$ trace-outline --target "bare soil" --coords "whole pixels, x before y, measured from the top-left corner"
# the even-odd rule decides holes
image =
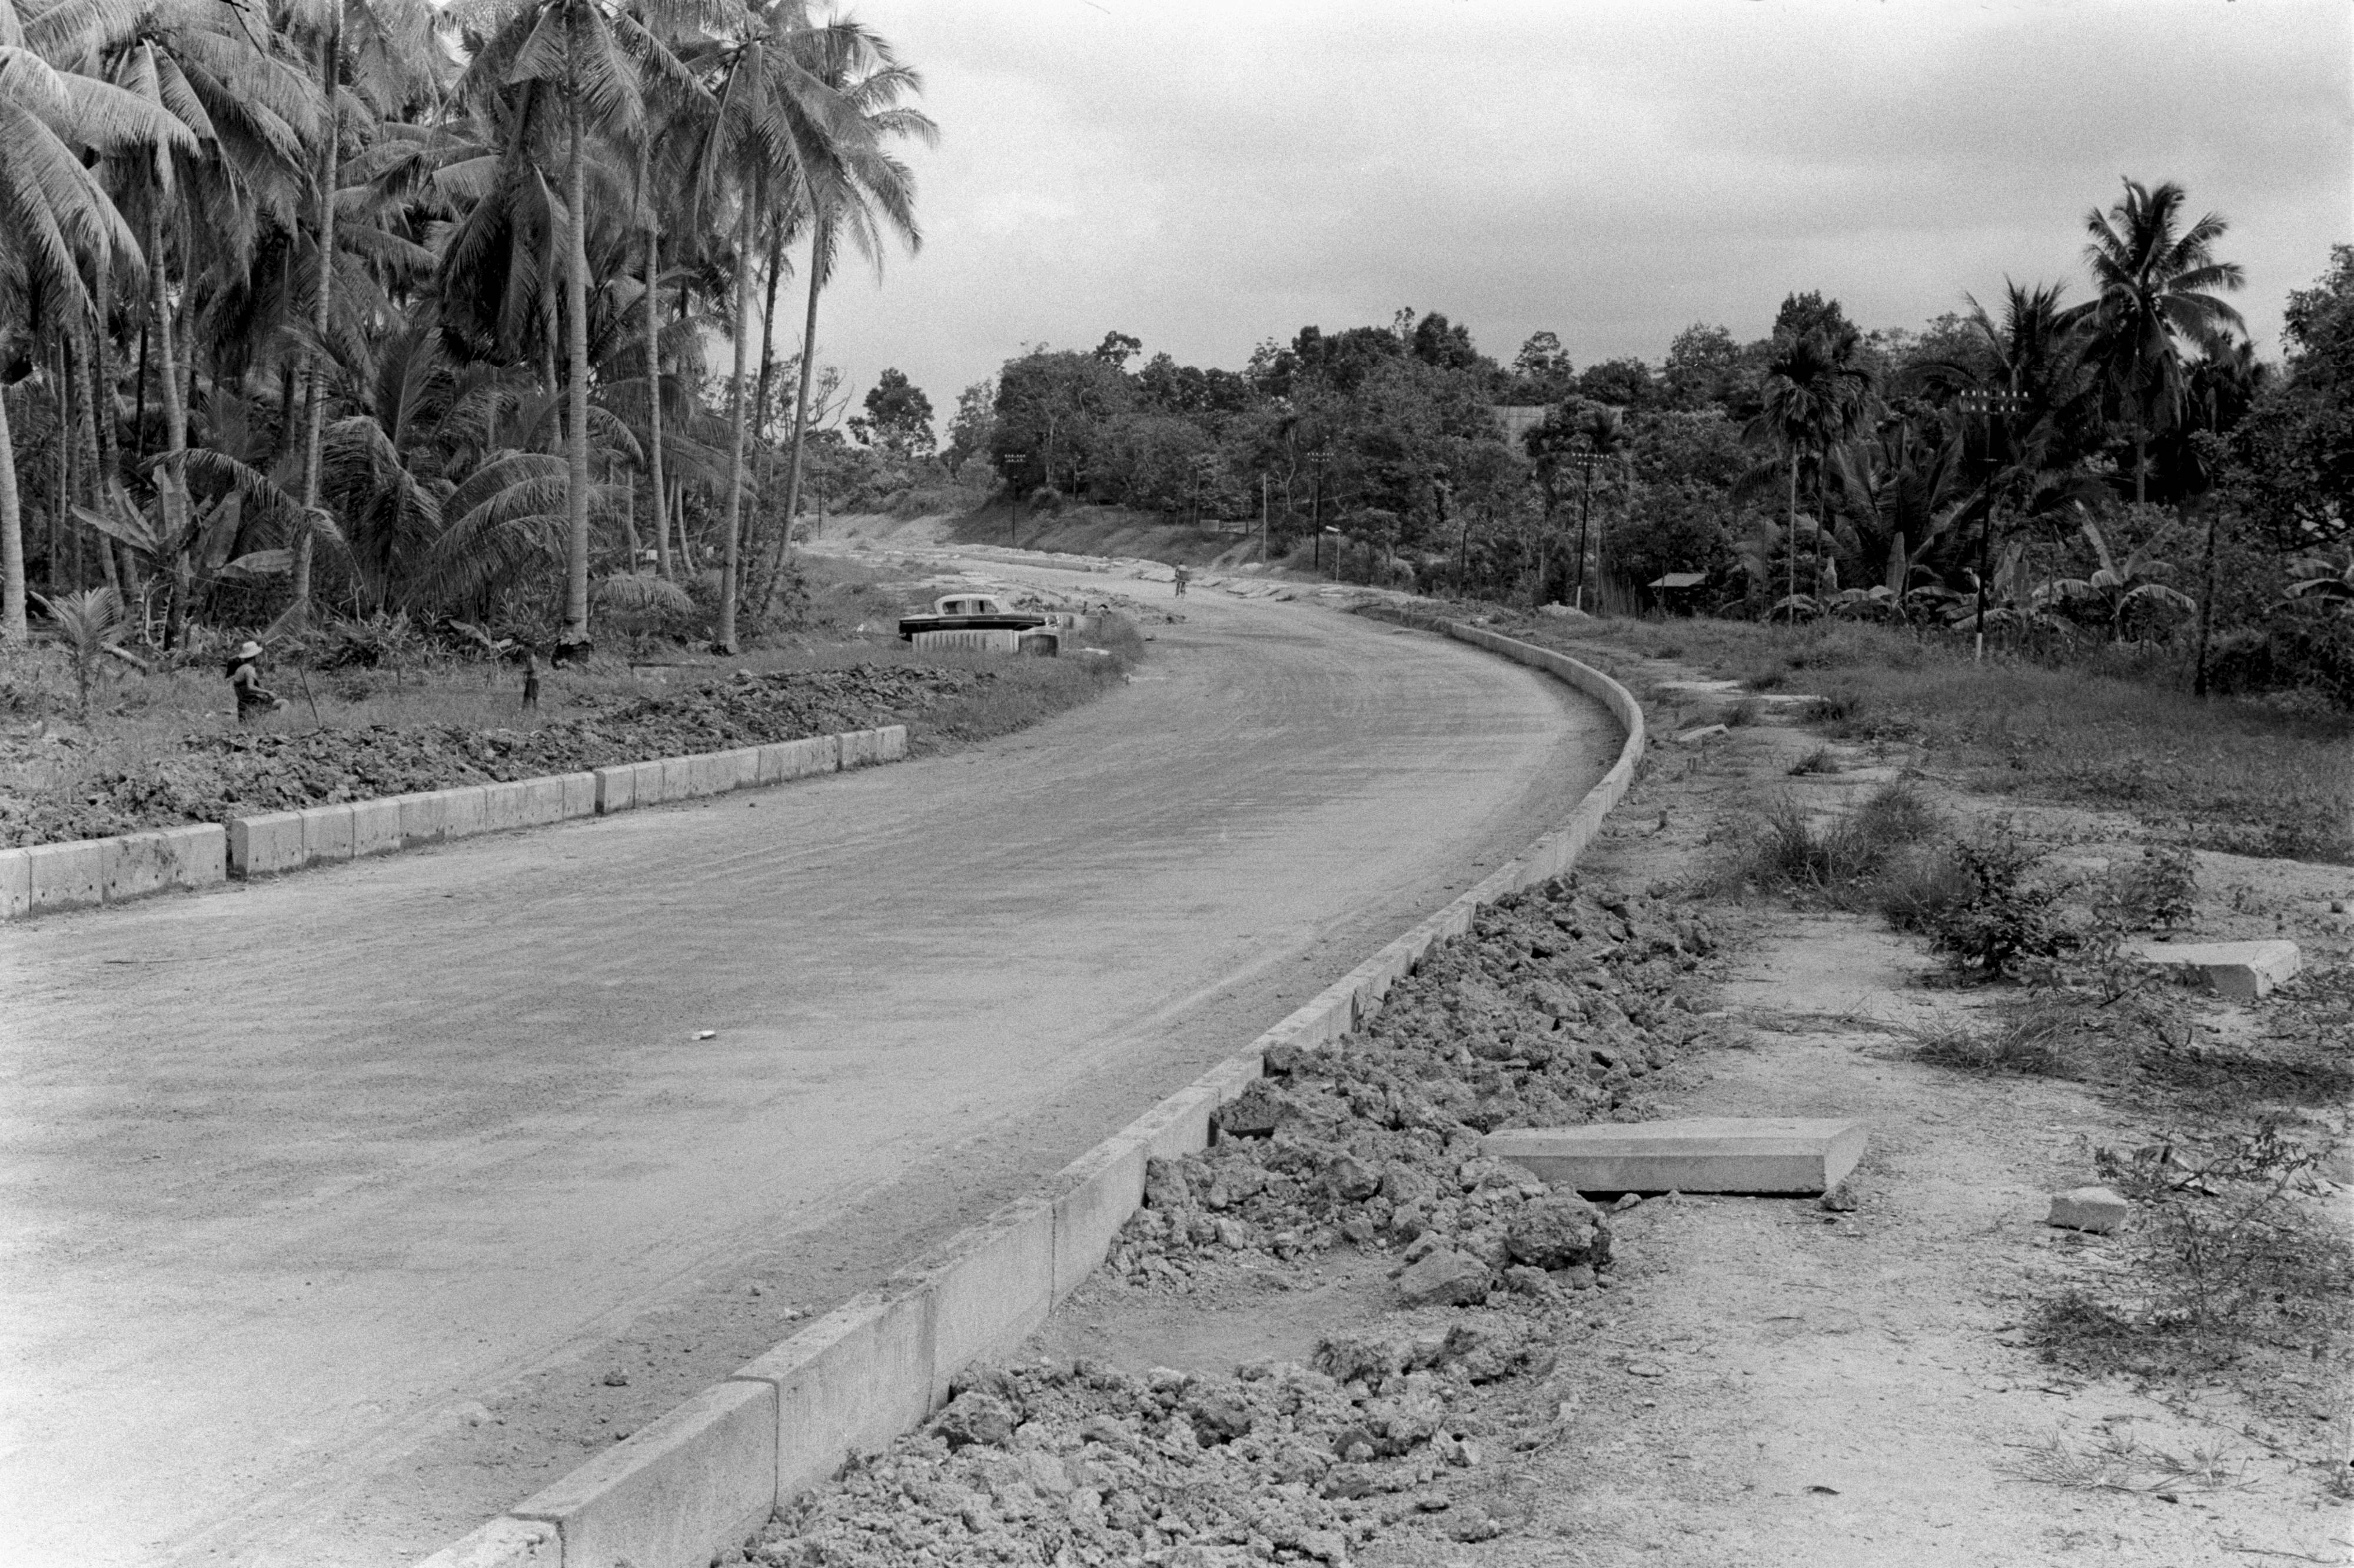
[[[1347,1202],[1340,1156],[1414,1161],[1411,1143],[1368,1141],[1350,1113],[1396,1090],[1367,1077],[1401,1039],[1455,1087],[1431,1096],[1451,1120],[1497,1097],[1496,1021],[1430,1005],[1433,991],[1528,961],[1528,922],[1511,910],[1440,955],[1331,1061],[1278,1062],[1281,1097],[1305,1110],[1269,1142],[1228,1139],[1202,1160],[1168,1168],[1108,1261],[1002,1374],[984,1369],[968,1384],[1007,1406],[1006,1432],[978,1443],[936,1424],[782,1519],[750,1555],[797,1565],[857,1561],[1224,1563],[1960,1564],[2348,1563],[2354,1543],[2343,1251],[2354,1172],[2341,1089],[2353,1036],[2344,866],[2201,853],[2191,938],[2296,937],[2308,973],[2248,1008],[2166,986],[2135,993],[2175,1033],[2103,1054],[2075,1078],[1964,1072],[1921,1059],[1924,1040],[1999,1023],[2018,987],[1958,987],[1921,945],[1870,915],[1712,895],[1763,805],[1784,793],[1826,815],[1901,775],[1954,815],[1993,812],[2057,874],[2094,876],[2139,853],[2147,826],[2120,813],[1993,801],[1941,789],[1919,749],[1835,744],[1826,734],[1769,721],[1686,747],[1666,742],[1579,872],[1584,889],[1634,895],[1648,925],[1700,921],[1732,964],[1673,988],[1705,1022],[1642,1079],[1563,1097],[1548,1117],[1856,1116],[1871,1123],[1870,1150],[1832,1201],[1672,1195],[1610,1213],[1611,1262],[1595,1277],[1561,1270],[1450,1306],[1404,1301],[1399,1268],[1431,1245],[1380,1192]],[[2091,1236],[2044,1224],[2050,1193],[2113,1177],[2120,1156],[2260,1126],[2326,1159],[2285,1194],[2327,1277],[2317,1300],[2264,1305],[2217,1354],[2120,1358],[2054,1330],[2054,1303],[2146,1301],[2166,1199],[2142,1202],[2121,1234]],[[1460,1329],[1521,1348],[1502,1374],[1476,1378],[1428,1352]],[[1421,1436],[1353,1465],[1350,1444],[1425,1400]],[[1445,1245],[1476,1255],[1494,1240],[1489,1214],[1436,1215]],[[1260,1446],[1203,1431],[1202,1409],[1235,1406],[1255,1417]],[[1502,1126],[1554,1087],[1522,1056]],[[1298,1175],[1295,1190],[1248,1193],[1228,1168],[1234,1160]],[[1628,655],[1621,674],[1646,685],[1695,673]],[[1390,1366],[1367,1375],[1352,1347],[1390,1346]],[[1105,1464],[1141,1442],[1144,1463]]]

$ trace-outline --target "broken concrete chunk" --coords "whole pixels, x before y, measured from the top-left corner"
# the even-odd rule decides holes
[[[1848,1119],[1708,1118],[1641,1123],[1608,1123],[1564,1128],[1507,1129],[1482,1138],[1481,1153],[1520,1166],[1551,1184],[1580,1192],[1691,1192],[1813,1195],[1828,1192],[1853,1169],[1866,1146],[1866,1124]]]
[[[1002,1447],[1011,1440],[1014,1424],[1012,1411],[1005,1402],[991,1394],[975,1390],[958,1394],[934,1419],[931,1429],[954,1450],[975,1443]]]
[[[1679,745],[1696,745],[1710,739],[1730,735],[1728,726],[1719,723],[1699,726],[1678,734],[1673,737]]]
[[[1597,1266],[1609,1259],[1612,1240],[1606,1222],[1596,1209],[1573,1193],[1561,1192],[1530,1203],[1513,1216],[1507,1228],[1506,1240],[1511,1260],[1541,1269],[1553,1270],[1582,1265]]]
[[[2301,951],[2293,940],[2267,939],[2256,941],[2192,944],[2146,941],[2126,945],[2125,952],[2152,966],[2196,969],[2219,995],[2234,1001],[2252,1002],[2263,999],[2276,986],[2301,972]]]
[[[1483,1300],[1493,1284],[1489,1269],[1480,1262],[1443,1247],[1433,1251],[1405,1270],[1397,1283],[1402,1302],[1407,1306],[1434,1305],[1469,1305]]]
[[[2130,1215],[2130,1203],[2114,1191],[2105,1186],[2086,1186],[2052,1195],[2047,1224],[2100,1234],[2113,1234]]]

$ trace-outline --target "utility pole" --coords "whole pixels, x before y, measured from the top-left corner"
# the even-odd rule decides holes
[[[1319,451],[1309,454],[1308,461],[1310,466],[1313,484],[1312,498],[1311,574],[1321,569],[1320,549],[1323,528],[1321,522],[1321,501],[1324,470],[1330,460],[1329,452]]]
[[[1268,508],[1268,477],[1262,472],[1261,562],[1263,566],[1267,560]]]
[[[1590,450],[1569,453],[1568,461],[1581,472],[1579,549],[1575,608],[1584,611],[1583,597],[1585,587],[1591,485],[1595,471],[1603,461],[1602,455]],[[1540,581],[1536,597],[1541,602],[1544,587]]]
[[[1020,494],[1018,476],[1026,459],[1027,453],[1015,451],[1003,454],[1012,470],[1009,475],[1009,530],[1012,547],[1019,548],[1018,522],[1018,512]]]
[[[2016,391],[2000,388],[1966,391],[1957,398],[1957,406],[1966,420],[1974,416],[1983,418],[1990,480],[1997,461],[1992,449],[1995,418],[2007,418],[2019,411],[2022,400]],[[1986,510],[1982,514],[1978,554],[1974,659],[1982,662],[1984,656],[1991,524],[1997,497],[1990,482]]]

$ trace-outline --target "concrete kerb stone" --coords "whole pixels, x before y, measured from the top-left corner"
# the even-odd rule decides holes
[[[354,851],[354,815],[351,804],[339,803],[305,809],[298,813],[302,822],[302,863],[309,864],[353,859]]]
[[[29,906],[34,913],[46,913],[95,906],[102,902],[105,853],[99,840],[26,846],[29,868]]]
[[[878,1448],[929,1415],[936,1354],[932,1294],[917,1290],[892,1296],[869,1294],[844,1304],[732,1374],[730,1381],[765,1384],[776,1393],[778,1424],[774,1494],[779,1503],[789,1500],[831,1478],[853,1453]]]
[[[497,782],[484,786],[484,832],[511,831],[524,826],[525,791],[521,781]]]
[[[652,1427],[513,1510],[516,1520],[554,1518],[553,1498],[569,1520],[627,1520],[637,1531],[637,1568],[695,1568],[760,1522],[715,1520],[716,1507],[663,1484],[663,1477],[703,1466],[735,1473],[746,1452],[741,1424],[714,1418],[709,1402],[728,1389],[757,1386],[773,1393],[771,1507],[828,1479],[853,1453],[876,1448],[926,1419],[970,1359],[1011,1351],[1100,1262],[1113,1235],[1140,1202],[1144,1160],[1193,1154],[1209,1145],[1214,1110],[1259,1074],[1271,1044],[1338,1039],[1439,940],[1466,932],[1481,904],[1520,885],[1536,863],[1526,857],[1505,865],[1261,1036],[1250,1048],[1175,1093],[1064,1170],[1051,1196],[1015,1202],[950,1245],[946,1261],[891,1292],[848,1302],[680,1408],[692,1412],[657,1443]],[[563,1530],[563,1568],[612,1568],[611,1548],[584,1522]],[[1642,742],[1637,708],[1608,803],[1622,795]],[[831,765],[862,755],[861,742],[829,736]],[[461,1542],[502,1547],[502,1520]],[[1497,638],[1486,645],[1514,658],[1543,652]],[[476,1568],[475,1562],[442,1554],[426,1568]],[[502,1568],[533,1559],[488,1557],[480,1568]],[[1621,687],[1580,665],[1605,694]],[[646,1458],[622,1462],[645,1437]],[[889,756],[887,741],[863,759]]]
[[[946,1260],[925,1271],[918,1287],[933,1298],[934,1349],[930,1402],[935,1407],[946,1402],[952,1377],[975,1361],[1013,1349],[1044,1323],[1054,1300],[1055,1224],[1052,1202],[1030,1198],[999,1210],[977,1231],[960,1236]]]
[[[1145,1139],[1126,1130],[1088,1151],[1055,1177],[1058,1194],[1052,1199],[1054,1224],[1054,1301],[1060,1303],[1101,1265],[1118,1231],[1140,1204],[1149,1149]]]
[[[557,776],[561,787],[562,814],[565,819],[583,818],[599,813],[599,776],[591,770]]]
[[[403,847],[400,799],[397,796],[353,802],[351,808],[354,858],[397,852]]]
[[[303,826],[300,811],[284,811],[231,818],[227,825],[229,874],[241,878],[280,874],[299,868],[303,863]]]
[[[413,847],[440,841],[447,833],[449,803],[443,791],[429,791],[393,797],[399,806],[403,848]]]
[[[511,1510],[516,1520],[546,1521],[557,1529],[565,1567],[706,1568],[717,1543],[744,1542],[767,1522],[777,1502],[778,1390],[767,1382],[729,1380],[705,1390]]]
[[[546,1521],[521,1520],[503,1515],[426,1560],[419,1568],[560,1568],[561,1546],[557,1526]]]
[[[595,783],[595,808],[598,814],[608,815],[631,809],[636,803],[634,790],[636,769],[633,765],[596,768],[593,773]]]
[[[31,871],[28,851],[23,848],[0,849],[0,921],[23,917],[31,912]]]

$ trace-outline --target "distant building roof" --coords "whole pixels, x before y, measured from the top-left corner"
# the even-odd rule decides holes
[[[1508,442],[1517,447],[1527,430],[1543,422],[1551,408],[1551,405],[1490,405],[1490,411]]]
[[[1647,586],[1654,589],[1670,590],[1689,588],[1700,586],[1705,581],[1706,576],[1705,572],[1669,572]]]

